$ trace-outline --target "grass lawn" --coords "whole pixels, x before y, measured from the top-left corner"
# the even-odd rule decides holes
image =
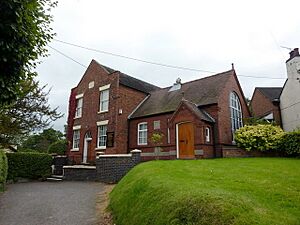
[[[110,204],[108,208],[112,211],[116,225],[142,225],[146,224],[157,225],[178,225],[188,224],[192,225],[203,224],[215,225],[230,224],[291,225],[300,225],[300,159],[274,158],[238,158],[236,159],[185,160],[163,161],[153,161],[140,164],[129,172],[116,186],[110,196]]]

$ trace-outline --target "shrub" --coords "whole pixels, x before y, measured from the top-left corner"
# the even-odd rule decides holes
[[[43,153],[33,153],[29,152],[27,153],[23,153],[19,152],[21,153],[9,153],[7,154],[8,162],[8,174],[7,179],[14,180],[16,180],[18,176],[19,177],[32,179],[45,178],[51,174],[52,157],[50,155]]]
[[[299,131],[287,132],[285,133],[280,140],[279,149],[282,153],[293,156],[300,156],[300,130],[297,130]]]
[[[280,127],[272,125],[264,125],[258,124],[260,125],[255,125],[245,126],[236,131],[235,136],[235,140],[237,144],[237,146],[246,150],[249,151],[257,150],[262,151],[276,150],[277,149],[280,142],[280,140],[284,133],[282,129]]]
[[[4,190],[4,186],[6,181],[7,175],[7,171],[8,167],[7,163],[7,159],[6,155],[4,151],[0,150],[0,192]]]
[[[68,144],[67,140],[61,140],[57,141],[51,144],[48,149],[48,153],[57,153],[59,155],[64,155],[67,148],[67,142]]]

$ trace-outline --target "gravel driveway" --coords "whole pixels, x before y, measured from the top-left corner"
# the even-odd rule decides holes
[[[93,182],[70,182],[64,181],[62,182],[39,182],[19,183],[8,185],[6,192],[0,194],[0,224],[3,225],[92,225],[97,224],[96,202],[104,188],[104,184]]]

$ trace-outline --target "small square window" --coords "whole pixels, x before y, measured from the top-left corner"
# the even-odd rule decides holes
[[[160,129],[160,120],[156,121],[154,121],[153,126],[154,126],[154,130],[156,130]]]

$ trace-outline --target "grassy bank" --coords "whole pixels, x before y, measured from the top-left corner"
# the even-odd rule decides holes
[[[258,224],[275,225],[300,224],[300,159],[263,158],[248,158],[244,159],[229,159],[158,161],[143,163],[131,170],[123,180],[116,186],[111,194],[110,207],[117,225],[140,225],[149,224],[154,225],[181,224],[189,224],[193,225],[202,224],[218,225],[225,224]]]

